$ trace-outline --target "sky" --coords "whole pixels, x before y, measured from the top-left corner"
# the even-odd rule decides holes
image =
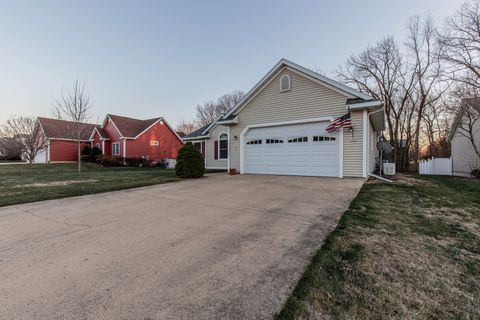
[[[272,1],[88,1],[48,1],[0,0],[0,124],[13,115],[52,116],[52,100],[60,95],[62,88],[71,86],[76,79],[85,82],[92,101],[91,122],[101,122],[107,113],[144,119],[162,116],[174,126],[182,119],[194,119],[196,105],[237,89],[247,92],[283,57],[303,66],[329,74],[345,62],[347,58],[386,36],[392,35],[402,42],[406,32],[406,25],[410,16],[430,13],[438,23],[456,11],[463,1],[441,0],[286,1],[280,0]]]

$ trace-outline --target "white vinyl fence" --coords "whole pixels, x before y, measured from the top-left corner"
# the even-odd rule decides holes
[[[452,162],[451,158],[431,158],[433,159],[423,160],[419,162],[419,174],[443,175],[452,175]]]

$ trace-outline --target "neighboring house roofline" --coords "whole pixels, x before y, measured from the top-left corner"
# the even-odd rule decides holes
[[[226,118],[233,114],[237,114],[247,102],[251,100],[266,84],[272,80],[274,75],[280,71],[285,67],[289,67],[290,69],[301,73],[319,81],[324,85],[330,88],[340,92],[350,98],[355,97],[365,100],[371,100],[373,98],[361,92],[329,78],[319,74],[286,59],[281,59],[248,93],[247,93],[240,101],[239,101],[235,107],[226,114]]]
[[[135,137],[134,138],[130,138],[126,137],[128,139],[136,139],[138,138],[158,123],[163,122],[174,134],[181,142],[183,142],[182,138],[179,135],[162,116],[160,118],[145,129]]]
[[[72,130],[71,125],[75,126],[75,125],[79,124],[73,121],[60,119],[41,117],[37,117],[36,126],[38,125],[42,130],[42,132],[46,139],[65,140],[71,139],[76,141],[77,139],[66,132],[71,132],[68,130]],[[88,132],[92,130],[97,125],[92,123],[82,122],[81,125],[85,127],[82,128],[82,139],[79,141],[88,141],[90,135]]]
[[[452,124],[452,126],[449,133],[447,137],[447,142],[451,142],[454,136],[455,132],[456,132],[465,112],[467,107],[470,107],[480,113],[480,98],[465,98],[461,100],[461,105],[456,115]]]
[[[51,140],[68,141],[74,141],[87,142],[91,142],[91,141],[89,138],[88,140],[82,139],[79,140],[75,139],[65,138],[60,138],[50,137],[46,139]]]
[[[120,135],[121,136],[119,137],[123,139],[124,137],[120,130],[118,128],[113,120],[110,116],[110,114],[107,114],[105,119],[102,124],[102,129],[104,128],[107,123],[107,120],[110,120],[113,125],[117,131]]]
[[[97,129],[99,129],[99,127],[94,127],[94,129],[93,129],[91,134],[89,138],[89,140],[93,141],[94,139],[95,132],[97,132],[100,137],[100,140],[111,140],[107,137],[103,136],[101,132]]]
[[[136,140],[146,132],[153,127],[158,123],[163,122],[168,128],[176,136],[179,141],[183,143],[182,139],[176,131],[171,126],[164,117],[161,117],[144,120],[116,115],[108,114],[102,124],[102,128],[104,128],[108,120],[110,120],[119,134],[120,134],[120,139],[129,140]],[[140,132],[134,136],[128,136],[121,132],[112,116],[115,117],[127,119],[131,121],[142,122],[146,122],[153,121]]]

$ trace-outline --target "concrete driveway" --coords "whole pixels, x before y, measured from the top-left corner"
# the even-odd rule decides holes
[[[265,319],[279,311],[307,265],[312,254],[321,244],[326,235],[335,227],[340,217],[364,182],[359,179],[345,179],[249,175],[231,177],[220,173],[200,179],[129,190],[0,208],[0,319]]]

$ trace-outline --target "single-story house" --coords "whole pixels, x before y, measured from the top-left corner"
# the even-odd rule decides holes
[[[34,163],[50,163],[76,161],[78,153],[77,150],[77,141],[74,139],[73,134],[75,126],[74,122],[62,120],[39,117],[38,116],[36,124],[36,141],[42,144],[43,148],[38,151],[34,159]],[[97,126],[93,124],[84,123],[81,135],[81,149],[87,144],[90,144],[89,137],[92,131]]]
[[[473,169],[480,169],[480,98],[469,98],[462,100],[461,106],[454,120],[447,140],[451,143],[452,175],[470,177]]]
[[[152,119],[143,120],[108,114],[101,125],[85,124],[82,134],[82,149],[87,144],[93,147],[97,147],[101,150],[102,154],[118,156],[124,158],[147,157],[153,160],[169,159],[172,165],[179,149],[183,146],[183,142],[177,132],[171,128],[164,118],[160,117]],[[44,135],[46,142],[45,147],[37,154],[34,163],[42,163],[76,161],[78,156],[76,140],[72,138],[73,123],[68,121],[39,117],[37,121],[37,134]],[[37,141],[43,141],[39,137]]]
[[[344,177],[365,177],[374,170],[378,156],[376,145],[379,136],[385,125],[385,118],[382,102],[356,90],[287,60],[282,59],[256,84],[232,110],[215,121],[183,137],[184,142],[190,141],[203,153],[206,169],[235,169],[241,173]],[[349,128],[341,127],[333,131],[329,129],[338,121],[347,118],[351,120]]]

